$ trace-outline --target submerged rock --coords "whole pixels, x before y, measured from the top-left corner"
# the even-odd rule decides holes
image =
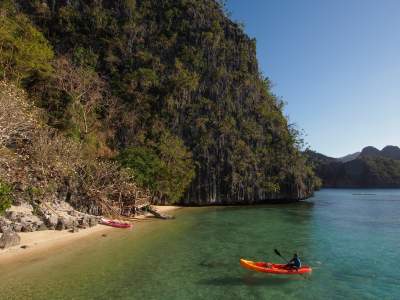
[[[173,216],[169,216],[171,215],[164,214],[160,212],[156,209],[154,207],[150,206],[148,209],[148,211],[152,214],[157,218],[163,219],[166,220],[172,219],[176,218]]]

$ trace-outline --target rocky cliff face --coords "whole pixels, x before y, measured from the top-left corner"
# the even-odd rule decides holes
[[[68,57],[76,65],[90,69],[107,82],[107,92],[116,100],[100,108],[116,112],[110,122],[104,118],[104,111],[96,118],[112,135],[108,135],[107,144],[115,152],[131,147],[148,147],[165,162],[165,157],[162,152],[164,136],[174,136],[192,152],[196,174],[182,200],[186,204],[197,204],[251,203],[282,199],[297,200],[309,197],[315,188],[314,174],[299,151],[296,133],[291,129],[282,113],[283,104],[271,93],[269,81],[261,76],[256,57],[256,42],[245,34],[241,27],[226,17],[219,2],[211,0],[188,0],[88,1],[77,0],[67,1],[18,1],[20,10],[29,16],[52,44],[58,56]],[[47,97],[44,106],[52,114],[55,124],[62,123],[60,118],[67,116],[60,104],[68,100],[52,100]],[[162,202],[168,202],[167,198],[159,197]]]

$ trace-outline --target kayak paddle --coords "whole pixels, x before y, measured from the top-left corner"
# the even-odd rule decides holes
[[[281,253],[276,249],[274,249],[275,254],[282,258],[288,265],[289,261],[281,255]],[[306,279],[309,279],[307,278],[302,274],[299,273],[299,275]]]
[[[286,263],[289,263],[289,261],[281,255],[279,251],[276,249],[274,249],[275,254],[279,256],[284,260],[285,260]]]

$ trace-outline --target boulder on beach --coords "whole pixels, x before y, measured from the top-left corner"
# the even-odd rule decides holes
[[[85,215],[80,219],[79,220],[79,228],[85,229],[89,227],[89,219],[87,215]]]
[[[43,223],[39,223],[37,227],[37,231],[43,231],[48,229],[46,225],[42,222]]]
[[[26,221],[24,221],[21,223],[22,225],[21,231],[24,232],[32,232],[36,231],[36,225],[34,223]]]
[[[23,227],[21,223],[13,223],[12,226],[13,231],[16,232],[20,232],[22,231],[22,227]]]
[[[56,230],[63,230],[72,228],[72,223],[70,219],[68,218],[60,217],[59,219],[58,217],[58,222],[56,228]]]
[[[97,225],[98,223],[98,219],[96,217],[92,216],[89,218],[89,226],[92,227]]]
[[[5,249],[11,247],[16,246],[20,244],[21,240],[20,236],[16,233],[10,230],[8,230],[4,232],[0,238],[0,247],[1,249]]]
[[[79,228],[77,226],[73,226],[71,230],[70,228],[70,232],[72,233],[76,233],[79,232]]]
[[[49,229],[55,229],[58,223],[58,216],[53,214],[46,216],[45,219],[45,223]]]

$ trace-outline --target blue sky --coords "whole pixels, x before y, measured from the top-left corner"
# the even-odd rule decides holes
[[[400,0],[227,0],[227,7],[231,14],[232,19],[244,23],[246,34],[257,39],[257,51],[260,67],[264,75],[270,77],[274,85],[273,91],[288,103],[285,110],[291,122],[296,124],[306,132],[305,139],[312,149],[325,154],[336,157],[355,152],[366,146],[371,145],[380,148],[386,145],[400,145]]]

